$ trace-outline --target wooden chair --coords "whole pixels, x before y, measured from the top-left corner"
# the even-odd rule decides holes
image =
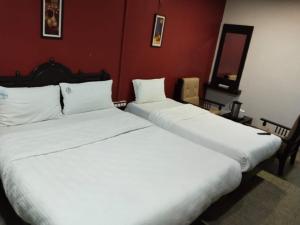
[[[175,91],[175,99],[183,103],[189,103],[200,107],[210,111],[216,114],[219,114],[221,110],[225,105],[221,103],[202,98],[199,96],[200,84],[200,79],[197,77],[193,77],[191,78],[182,78],[178,80]]]
[[[281,138],[283,142],[281,147],[277,154],[277,157],[279,161],[278,175],[282,176],[284,171],[285,164],[289,157],[290,157],[290,163],[292,166],[295,162],[300,145],[300,115],[299,115],[292,128],[289,128],[278,123],[262,118],[261,119],[263,122],[263,126],[267,126],[265,125],[270,124],[274,127],[274,134],[275,134]]]

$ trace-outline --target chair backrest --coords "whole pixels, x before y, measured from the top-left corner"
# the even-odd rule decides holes
[[[181,95],[180,97],[182,101],[190,103],[195,105],[199,105],[199,87],[200,79],[197,77],[194,77],[190,78],[182,78],[182,84]]]
[[[285,145],[284,150],[285,154],[291,155],[296,153],[296,155],[300,146],[300,115],[299,115],[293,126],[288,135],[285,139],[287,141]]]
[[[294,123],[292,128],[289,133],[288,137],[286,139],[291,143],[298,144],[299,146],[300,142],[300,114]]]

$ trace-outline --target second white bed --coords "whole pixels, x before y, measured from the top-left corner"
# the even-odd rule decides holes
[[[213,114],[208,111],[189,104],[182,104],[171,99],[167,99],[164,101],[149,103],[139,104],[132,102],[128,104],[126,111],[130,112],[147,119],[159,126],[196,143],[214,150],[227,156],[239,162],[242,170],[244,172],[251,170],[261,162],[275,154],[281,144],[281,139],[274,135],[258,135],[257,133],[262,132],[261,130],[246,126]]]

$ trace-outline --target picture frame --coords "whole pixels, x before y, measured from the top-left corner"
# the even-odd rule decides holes
[[[166,17],[158,14],[155,14],[154,21],[153,36],[152,34],[151,46],[154,47],[161,47],[162,45],[163,36],[165,23]]]
[[[41,36],[42,38],[53,39],[62,39],[63,37],[63,12],[64,0],[41,0]]]

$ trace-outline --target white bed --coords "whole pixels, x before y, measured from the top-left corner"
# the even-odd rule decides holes
[[[60,119],[12,127],[0,127],[0,175],[7,196],[18,215],[31,225],[81,225],[85,224],[130,225],[181,225],[190,223],[212,203],[222,196],[232,191],[240,184],[241,174],[238,163],[231,159],[202,147],[155,126],[146,121],[131,114],[113,108],[104,110],[67,116]]]
[[[147,119],[157,125],[174,133],[201,145],[226,155],[239,162],[243,173],[250,170],[276,153],[281,144],[281,139],[274,135],[258,135],[258,133],[263,131],[243,125],[213,114],[208,111],[189,104],[182,104],[171,99],[167,99],[164,101],[150,103],[138,104],[133,102],[129,103],[125,111],[127,111]]]

